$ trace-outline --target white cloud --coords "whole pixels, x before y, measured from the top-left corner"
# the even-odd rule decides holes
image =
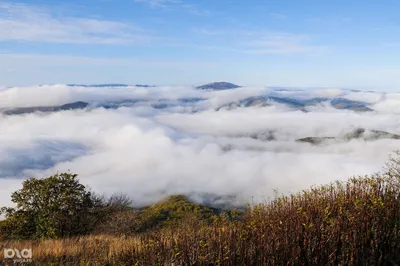
[[[386,98],[379,102],[373,105],[373,108],[378,111],[386,113],[393,113],[400,114],[400,98],[398,94],[397,96],[399,97],[395,98]]]
[[[318,97],[329,98],[338,97],[344,94],[344,91],[342,89],[336,88],[328,88],[326,89],[321,89],[315,90],[315,96]]]
[[[218,91],[210,92],[206,94],[207,98],[210,98],[204,103],[208,104],[214,108],[217,108],[222,106],[233,102],[237,102],[253,96],[259,96],[264,95],[268,92],[268,88],[246,87],[242,87],[244,88],[240,88],[233,90]]]
[[[335,110],[320,106],[307,113],[270,107],[262,108],[258,107],[216,111],[210,109],[195,113],[181,109],[179,113],[173,108],[157,110],[145,105],[141,105],[115,110],[96,109],[91,111],[68,111],[44,115],[40,114],[0,117],[0,205],[9,204],[9,193],[17,188],[21,178],[50,175],[57,171],[71,171],[80,174],[81,181],[100,193],[127,193],[138,204],[151,203],[171,193],[197,194],[210,193],[221,195],[237,195],[239,200],[262,200],[272,195],[275,188],[281,193],[294,192],[314,184],[327,183],[338,179],[344,180],[353,175],[373,173],[380,170],[391,151],[400,148],[400,140],[334,142],[328,145],[315,146],[305,143],[294,142],[296,138],[311,136],[340,136],[358,127],[400,133],[400,117],[395,106],[383,99],[380,103],[383,111],[363,113]],[[74,88],[58,85],[37,87],[2,89],[0,93],[0,106],[22,105],[64,102],[75,100],[111,100],[119,98],[140,99],[178,99],[184,97],[207,97],[205,108],[253,95],[269,92],[262,88],[245,88],[229,91],[205,92],[183,87],[162,87],[146,89],[134,88]],[[270,131],[274,130],[278,140],[270,142],[257,140],[246,136]],[[392,94],[390,99],[396,100],[396,95]]]
[[[344,98],[355,101],[359,101],[369,103],[376,103],[385,98],[385,94],[384,93],[366,92],[352,92],[345,95]]]
[[[70,87],[62,84],[49,86],[49,85],[38,86],[5,88],[0,91],[0,109],[5,108],[25,107],[34,106],[55,106],[77,101],[86,101],[96,103],[106,101],[113,101],[125,99],[144,99],[148,100],[167,99],[173,100],[181,98],[200,97],[204,95],[194,88],[190,89],[186,87],[159,87],[150,89],[132,86],[117,88],[106,88],[100,89],[96,88],[76,87]]]
[[[113,44],[145,42],[153,38],[143,33],[140,28],[122,22],[87,18],[63,17],[59,17],[52,14],[50,10],[34,6],[22,4],[14,4],[0,3],[0,41],[21,41],[40,42],[63,43],[90,43]]]
[[[178,129],[184,131],[196,134],[202,134],[218,136],[233,135],[231,134],[242,135],[251,132],[267,132],[270,130],[281,132],[277,136],[278,140],[288,141],[311,136],[318,137],[337,136],[345,132],[349,132],[359,127],[369,129],[384,130],[395,133],[400,133],[400,118],[396,115],[362,113],[358,113],[351,111],[332,109],[327,110],[322,106],[317,106],[312,112],[306,113],[299,111],[290,111],[280,110],[272,107],[266,108],[239,108],[234,110],[226,111],[222,110],[217,112],[211,110],[195,114],[166,114],[157,117],[158,121]],[[391,110],[395,112],[396,108]]]

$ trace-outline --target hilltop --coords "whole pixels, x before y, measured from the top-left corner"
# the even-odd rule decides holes
[[[208,84],[196,87],[197,89],[204,90],[226,90],[240,88],[241,86],[232,83],[226,82],[214,82]]]
[[[360,139],[366,141],[373,141],[381,139],[387,139],[400,140],[400,135],[378,130],[367,130],[363,128],[358,128],[353,131],[337,137],[330,136],[328,137],[307,137],[296,140],[296,141],[301,142],[305,142],[310,143],[314,145],[318,145],[324,143],[330,143],[327,141],[340,141],[344,142],[349,141],[356,139]]]
[[[59,106],[47,106],[29,107],[17,108],[1,110],[3,114],[8,115],[19,115],[32,113],[39,112],[45,112],[43,113],[52,112],[56,112],[70,110],[84,109],[88,107],[89,105],[90,104],[82,101],[78,101],[78,102],[69,103]]]

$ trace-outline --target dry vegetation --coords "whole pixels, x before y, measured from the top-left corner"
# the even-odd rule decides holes
[[[33,248],[33,264],[40,265],[340,265],[397,265],[400,261],[400,183],[398,178],[389,173],[382,176],[354,178],[345,183],[337,183],[308,190],[288,197],[281,197],[266,203],[249,207],[237,219],[234,212],[229,214],[211,215],[208,209],[199,205],[191,204],[181,197],[174,197],[170,200],[138,212],[124,211],[120,213],[113,220],[116,224],[110,223],[102,224],[93,235],[67,239],[32,241],[2,241],[0,247]],[[143,221],[160,221],[153,223],[143,223]],[[147,225],[141,227],[137,224]]]

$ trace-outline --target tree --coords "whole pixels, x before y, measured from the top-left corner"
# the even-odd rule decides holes
[[[390,155],[389,160],[386,164],[385,170],[387,175],[394,177],[400,180],[400,151],[394,151],[394,155]]]
[[[103,200],[87,190],[85,186],[79,183],[76,174],[66,173],[62,173],[41,179],[32,178],[23,182],[23,187],[12,194],[11,199],[16,204],[16,208],[9,208],[3,207],[0,212],[5,216],[6,220],[0,224],[0,229],[2,234],[12,238],[20,238],[24,239],[37,238],[60,238],[89,233],[92,228],[104,217],[105,207]]]

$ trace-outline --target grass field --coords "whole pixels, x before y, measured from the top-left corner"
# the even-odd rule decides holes
[[[101,230],[88,236],[66,239],[28,241],[2,240],[0,248],[32,248],[32,264],[41,265],[397,265],[400,261],[400,189],[399,180],[393,177],[376,177],[354,178],[345,183],[340,183],[314,188],[286,197],[280,197],[263,204],[250,206],[234,220],[231,215],[223,214],[200,219],[193,208],[180,209],[182,215],[173,219],[167,218],[161,226],[134,233],[119,232],[115,230],[109,231],[103,226]],[[166,212],[162,204],[167,204],[171,214],[171,202],[164,202],[152,210],[158,213]],[[175,199],[174,205],[179,210],[181,203]],[[131,223],[133,219],[124,219],[123,223]]]

